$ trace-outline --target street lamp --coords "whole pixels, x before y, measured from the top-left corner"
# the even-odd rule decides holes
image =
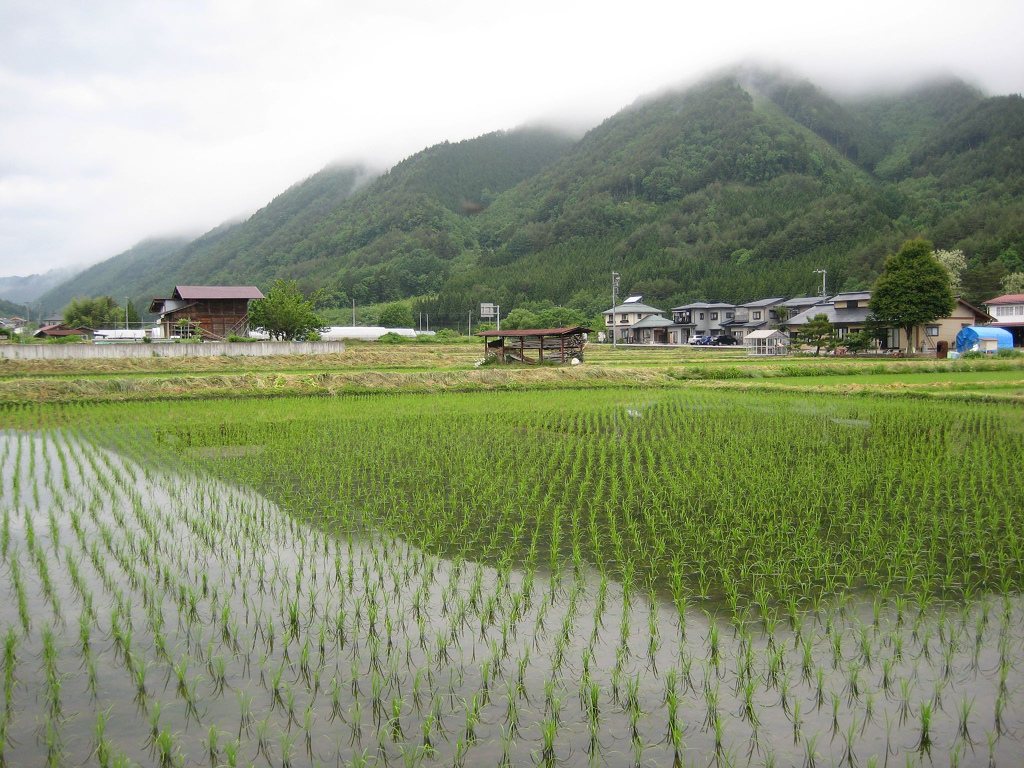
[[[611,329],[613,344],[613,349],[617,348],[616,337],[616,315],[615,311],[617,304],[617,298],[619,283],[621,277],[619,273],[612,271],[612,307],[611,318],[612,320]]]
[[[827,270],[822,269],[812,271],[816,274],[822,274],[822,283],[821,294],[823,298],[827,296],[826,280],[827,276]]]

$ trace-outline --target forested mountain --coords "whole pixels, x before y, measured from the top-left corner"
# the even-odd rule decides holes
[[[174,256],[189,244],[190,238],[156,238],[143,241],[119,255],[84,270],[73,279],[50,290],[40,297],[40,305],[50,311],[58,311],[64,307],[74,298],[80,296],[117,296],[119,302],[126,296],[134,294],[131,287],[154,271],[163,269],[170,264]],[[135,304],[145,301],[135,293]]]
[[[284,192],[245,222],[226,224],[172,251],[157,254],[148,242],[90,269],[73,282],[47,294],[41,299],[58,308],[76,295],[93,295],[116,290],[128,294],[144,313],[151,297],[168,295],[175,284],[268,284],[276,277],[295,278],[306,292],[327,286],[331,302],[346,304],[348,293],[337,294],[337,286],[355,286],[360,302],[416,295],[439,289],[447,276],[450,262],[473,242],[468,216],[484,207],[497,194],[533,174],[566,151],[573,142],[552,131],[533,129],[490,134],[470,141],[434,146],[400,163],[388,173],[376,178],[363,167],[329,167]]]
[[[265,286],[274,277],[295,277],[304,289],[326,288],[329,304],[340,306],[414,298],[436,325],[462,320],[481,301],[499,302],[504,310],[531,302],[567,305],[591,313],[607,307],[611,270],[622,273],[622,287],[664,307],[694,299],[741,301],[759,297],[813,292],[821,279],[812,270],[828,269],[830,291],[870,286],[884,259],[907,237],[925,236],[941,248],[965,250],[969,267],[963,281],[968,298],[981,301],[995,294],[1006,271],[1024,271],[1024,103],[1019,96],[987,97],[959,81],[935,82],[898,94],[840,100],[808,82],[752,69],[738,69],[687,89],[643,99],[604,121],[575,143],[555,133],[533,129],[498,133],[423,150],[362,187],[359,169],[327,170],[292,188],[246,222],[212,232],[121,283],[132,286],[132,297],[163,295],[173,284],[232,282]]]
[[[24,317],[26,313],[26,309],[24,305],[20,305],[10,301],[0,298],[0,316],[5,317],[11,317],[13,316]]]

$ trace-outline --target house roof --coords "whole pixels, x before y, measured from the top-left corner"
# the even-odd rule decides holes
[[[61,324],[52,324],[40,328],[35,331],[33,336],[38,336],[43,335],[56,337],[88,334],[92,331],[86,327],[69,328]]]
[[[869,300],[872,295],[872,291],[854,291],[850,292],[845,292],[837,294],[831,297],[830,301],[833,302],[838,301]]]
[[[836,308],[834,304],[828,303],[812,307],[783,323],[788,326],[804,324],[820,313],[827,316],[830,323],[843,325],[864,323],[871,315],[870,309],[866,307],[850,308]]]
[[[954,297],[957,302],[966,307],[977,315],[984,322],[992,323],[996,320],[993,316],[981,309],[968,302],[959,296]],[[1022,302],[1024,302],[1024,295],[1022,295]]]
[[[187,300],[224,299],[261,299],[266,298],[256,286],[176,286],[172,297]]]
[[[666,318],[652,315],[644,318],[631,325],[631,329],[661,328],[677,325],[672,321]]]
[[[557,336],[581,333],[592,333],[593,329],[580,326],[571,326],[567,327],[542,329],[528,329],[504,331],[491,330],[474,333],[474,335],[480,337],[516,337],[539,336]]]
[[[758,308],[771,306],[782,303],[786,300],[780,297],[775,298],[769,298],[745,303],[741,306],[749,308]]]
[[[982,303],[987,305],[1016,304],[1024,304],[1024,294],[1007,294],[1005,295],[999,296]]]
[[[606,315],[614,313],[644,312],[664,314],[664,311],[640,302],[630,302],[624,303],[603,312],[601,314]]]
[[[673,311],[700,309],[735,309],[736,305],[725,303],[715,303],[696,302],[676,307],[672,307]]]
[[[812,305],[818,304],[827,301],[828,297],[816,296],[806,296],[804,297],[795,297],[781,303],[782,305],[788,307],[794,307]]]

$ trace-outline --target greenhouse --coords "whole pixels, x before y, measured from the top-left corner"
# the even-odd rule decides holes
[[[781,331],[764,329],[754,331],[746,335],[744,343],[749,356],[776,356],[788,354],[789,339]]]

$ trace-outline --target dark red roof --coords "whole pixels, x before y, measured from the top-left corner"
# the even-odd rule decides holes
[[[1024,294],[1007,294],[992,299],[985,302],[984,303],[988,305],[999,304],[1017,304],[1024,303]]]
[[[185,300],[226,299],[261,299],[266,298],[256,286],[176,286],[174,292],[174,298]]]
[[[91,329],[83,328],[69,328],[61,324],[56,324],[41,327],[32,335],[45,335],[55,337],[78,335],[85,335],[89,333]]]
[[[505,331],[500,331],[494,330],[479,332],[473,335],[483,337],[515,337],[538,336],[555,336],[566,335],[576,333],[592,333],[593,329],[580,326],[543,329],[529,329]]]

